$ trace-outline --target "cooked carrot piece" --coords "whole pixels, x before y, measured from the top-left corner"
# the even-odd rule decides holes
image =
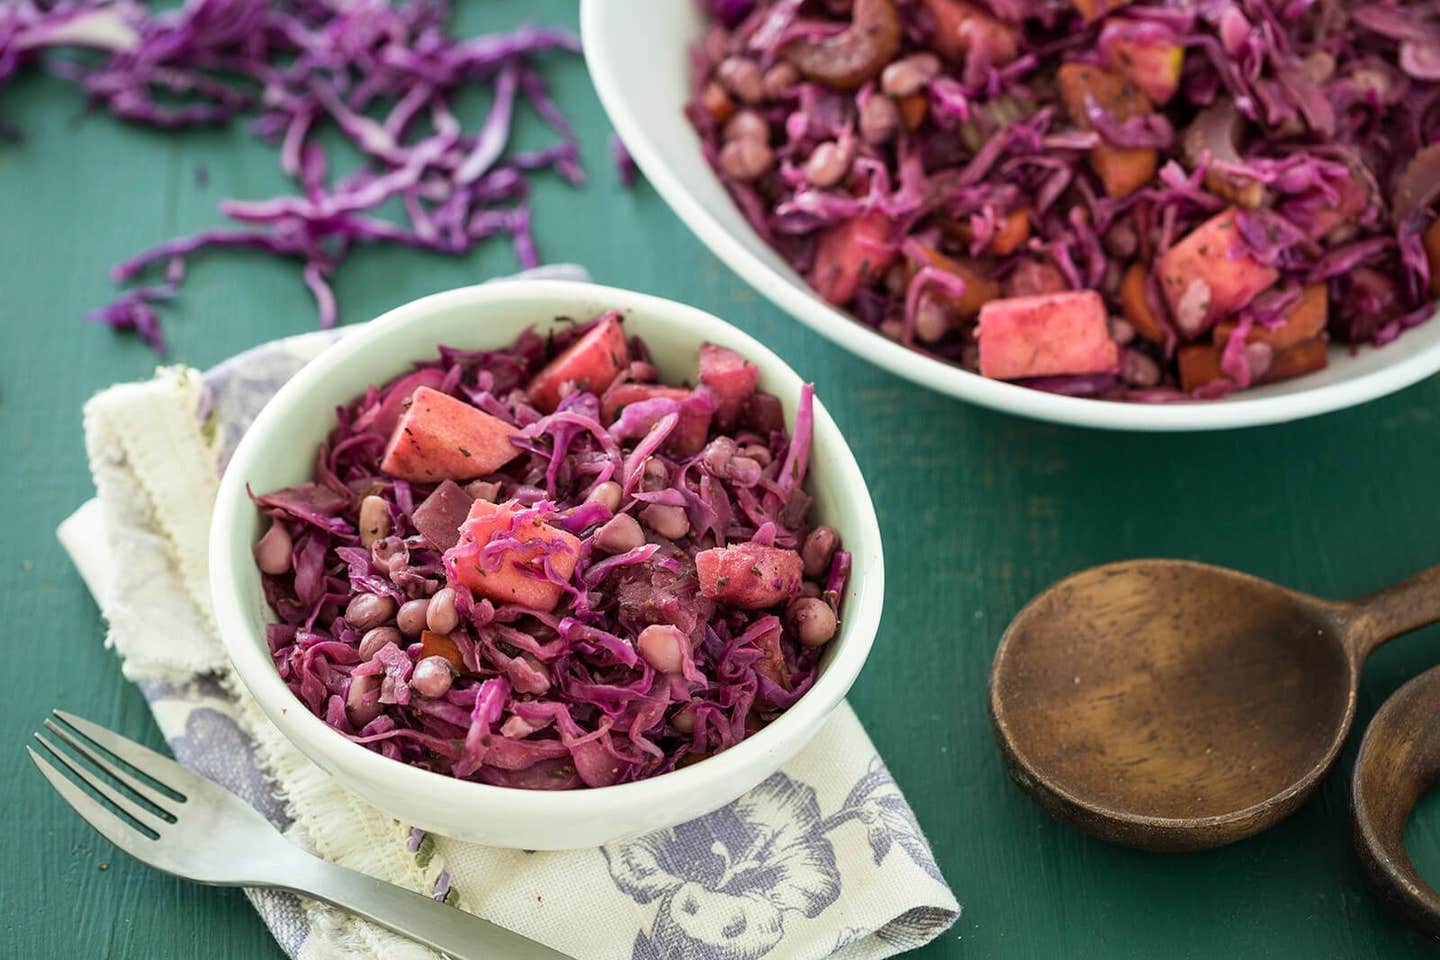
[[[903,97],[898,100],[898,105],[903,125],[907,131],[914,131],[924,122],[928,109],[928,97],[922,92]]]
[[[1001,292],[998,284],[986,277],[972,264],[952,258],[930,247],[916,245],[925,265],[955,274],[965,282],[965,291],[960,298],[945,298],[941,290],[931,289],[932,295],[942,298],[946,306],[953,310],[960,319],[967,320],[976,317],[984,303],[999,297]],[[912,263],[912,272],[917,268]]]
[[[1440,218],[1438,218],[1424,234],[1423,243],[1427,253],[1431,275],[1431,291],[1435,296],[1440,297]]]
[[[1325,330],[1328,319],[1328,286],[1322,282],[1305,286],[1300,299],[1284,314],[1282,326],[1269,328],[1258,325],[1252,327],[1247,337],[1247,342],[1263,342],[1280,351],[1316,337]],[[1226,321],[1216,325],[1213,332],[1214,342],[1222,347],[1235,330],[1236,324],[1232,321]]]
[[[1167,338],[1166,330],[1151,308],[1146,295],[1147,270],[1141,263],[1135,263],[1128,268],[1122,279],[1120,290],[1120,298],[1125,318],[1142,338],[1155,343],[1164,343]]]
[[[1009,213],[990,242],[989,250],[998,256],[1006,256],[1018,249],[1030,236],[1030,222],[1028,210],[1021,208]]]
[[[1061,66],[1057,74],[1062,99],[1072,121],[1083,130],[1092,129],[1087,108],[1088,99],[1120,121],[1153,112],[1153,106],[1136,85],[1122,75],[1087,64],[1067,63]],[[1125,198],[1154,178],[1158,163],[1158,151],[1148,148],[1122,148],[1102,142],[1090,151],[1090,162],[1103,184],[1108,195],[1114,198]]]
[[[1268,370],[1262,379],[1267,382],[1285,379],[1325,368],[1329,362],[1325,336],[1320,336],[1296,344],[1276,352]]]
[[[707,111],[717,124],[725,124],[735,113],[734,103],[724,89],[717,83],[712,82],[705,87],[701,96],[701,105]]]
[[[1256,383],[1265,383],[1286,379],[1325,368],[1328,362],[1327,338],[1321,335],[1276,351],[1268,368],[1262,377],[1257,378]],[[1219,379],[1229,379],[1220,366],[1224,348],[1214,344],[1193,344],[1181,348],[1177,353],[1177,358],[1182,389],[1189,392]]]
[[[1005,215],[999,224],[984,251],[1000,256],[1009,255],[1023,245],[1030,235],[1030,215],[1027,208],[1019,208]],[[974,232],[967,219],[950,223],[942,227],[947,236],[968,247],[974,242]]]
[[[1156,150],[1151,149],[1119,148],[1103,143],[1091,149],[1090,162],[1103,184],[1108,196],[1118,199],[1126,197],[1140,189],[1154,178],[1158,166]]]
[[[439,633],[427,630],[421,633],[422,650],[421,657],[439,656],[446,660],[458,672],[465,672],[465,665],[461,653],[458,647],[448,634]]]
[[[1012,61],[1019,55],[1020,35],[1015,28],[966,0],[922,0],[923,5],[929,12],[935,24],[935,31],[932,40],[935,50],[954,63],[964,63],[973,45],[978,43],[988,52],[994,65],[1002,65]]]
[[[1093,21],[1110,12],[1128,4],[1132,0],[1072,0],[1073,5],[1086,21]]]
[[[1222,349],[1212,344],[1194,344],[1180,348],[1177,353],[1177,360],[1182,390],[1191,392],[1218,379],[1227,379],[1221,367]]]

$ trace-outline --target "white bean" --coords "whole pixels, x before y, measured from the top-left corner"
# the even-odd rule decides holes
[[[686,644],[686,637],[677,627],[667,624],[652,624],[641,631],[637,639],[636,648],[641,657],[657,671],[668,674],[679,674],[683,666],[683,649],[682,644]]]
[[[801,548],[804,575],[811,579],[817,579],[828,571],[833,555],[839,544],[839,536],[832,527],[821,525],[814,528],[807,536]]]
[[[408,637],[417,637],[426,629],[427,621],[427,613],[430,602],[430,598],[423,598],[408,601],[400,606],[396,619],[398,628],[402,634]]]
[[[671,540],[677,540],[689,533],[690,525],[685,510],[681,507],[663,504],[651,504],[641,511],[640,520],[653,531],[661,536]]]
[[[734,96],[746,102],[755,103],[764,98],[763,70],[756,61],[744,57],[732,56],[722,61],[716,69],[716,77]]]
[[[453,682],[454,672],[450,664],[444,657],[431,656],[421,659],[415,666],[410,682],[411,688],[424,697],[433,699],[444,695],[450,688]]]
[[[645,538],[638,522],[629,514],[618,514],[600,528],[595,535],[594,544],[597,549],[610,554],[624,553],[644,545]]]
[[[345,613],[345,619],[353,627],[363,632],[382,624],[397,612],[395,601],[388,596],[373,594],[359,594],[349,601]]]
[[[267,531],[252,549],[258,567],[263,573],[271,575],[282,575],[291,569],[293,542],[283,523],[275,519]]]
[[[455,591],[449,587],[443,587],[430,599],[426,614],[426,623],[429,630],[438,633],[447,634],[458,628],[460,617],[455,605]]]
[[[825,644],[834,636],[837,626],[836,614],[825,601],[815,598],[800,598],[791,602],[787,610],[787,615],[794,633],[803,645],[813,647]]]
[[[359,535],[362,546],[369,547],[375,542],[389,536],[392,530],[392,520],[388,505],[380,496],[370,495],[362,499],[359,509]]]
[[[399,646],[402,640],[401,632],[394,627],[386,626],[380,626],[371,629],[364,634],[359,645],[358,652],[362,662],[370,661],[387,643],[393,643]]]
[[[738,180],[751,180],[761,176],[773,167],[774,155],[770,147],[765,143],[747,139],[730,141],[720,150],[719,163],[724,173]]]
[[[586,502],[595,502],[604,504],[613,515],[618,509],[621,501],[622,489],[619,484],[612,481],[606,481],[596,486],[586,498]]]
[[[885,94],[896,97],[905,97],[919,92],[938,76],[942,65],[935,54],[923,52],[893,62],[886,67],[881,76],[881,88]]]

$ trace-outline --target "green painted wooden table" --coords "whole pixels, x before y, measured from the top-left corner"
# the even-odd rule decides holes
[[[1326,596],[1362,594],[1440,559],[1440,379],[1355,410],[1289,426],[1198,436],[1121,435],[1057,428],[996,415],[925,392],[840,351],[764,302],[701,247],[649,188],[620,191],[606,154],[607,124],[577,59],[558,64],[557,92],[582,131],[591,183],[583,192],[547,182],[534,199],[543,256],[587,264],[597,280],[688,301],[755,333],[811,379],[849,437],[873,491],[886,542],[890,589],[881,634],[852,700],[920,817],[965,913],[926,956],[980,958],[1423,957],[1434,949],[1379,908],[1363,886],[1349,843],[1347,780],[1354,745],[1322,792],[1278,830],[1219,852],[1160,857],[1107,846],[1050,821],[1007,780],[990,738],[983,697],[991,654],[1002,626],[1032,593],[1074,569],[1126,556],[1172,555],[1228,564]],[[63,807],[26,762],[20,747],[52,705],[75,710],[155,745],[161,742],[138,692],[121,679],[92,601],[52,535],[57,522],[91,493],[79,428],[82,402],[110,382],[147,377],[156,360],[140,343],[84,324],[83,313],[111,296],[107,267],[149,243],[218,222],[218,196],[261,197],[286,189],[269,153],[238,129],[163,136],[81,112],[78,94],[59,82],[30,75],[0,92],[0,115],[27,133],[23,146],[0,145],[0,504],[0,611],[4,615],[0,741],[8,757],[0,793],[6,824],[0,880],[0,955],[22,957],[248,958],[281,956],[240,893],[177,882],[126,859]],[[309,328],[314,310],[295,268],[242,253],[197,260],[181,302],[165,316],[175,359],[203,367],[261,341]],[[351,257],[336,284],[346,320],[359,320],[426,293],[514,270],[512,252],[501,242],[462,260],[370,249]],[[1440,632],[1429,630],[1382,649],[1367,668],[1359,699],[1360,725],[1403,680],[1440,661]],[[528,16],[574,25],[573,3],[551,0],[520,5],[466,4],[464,33]],[[1411,826],[1411,848],[1422,867],[1440,879],[1440,804],[1429,805]]]

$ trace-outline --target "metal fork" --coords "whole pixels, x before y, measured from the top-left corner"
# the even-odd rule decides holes
[[[80,717],[56,709],[55,714],[64,725],[46,718],[45,729],[129,790],[128,794],[108,784],[37,731],[34,737],[48,755],[130,817],[130,823],[87,794],[32,747],[25,748],[42,774],[71,807],[103,836],[140,861],[173,875],[210,885],[273,888],[301,894],[335,905],[459,960],[504,958],[516,960],[561,960],[565,955],[475,916],[432,899],[316,858],[284,838],[263,816],[238,797],[209,780],[144,747]],[[130,773],[116,758],[164,788],[160,790]]]

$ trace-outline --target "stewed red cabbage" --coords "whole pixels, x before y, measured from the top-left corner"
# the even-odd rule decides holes
[[[825,299],[895,340],[987,376],[1072,395],[1143,401],[1209,398],[1324,367],[1328,342],[1383,345],[1432,316],[1440,280],[1440,2],[1281,0],[709,0],[713,23],[694,52],[693,95],[687,111],[714,166],[749,222]]]
[[[615,312],[545,337],[530,330],[502,350],[439,349],[438,356],[341,407],[308,483],[251,496],[270,524],[254,551],[275,621],[266,632],[276,669],[299,700],[340,733],[390,758],[437,772],[501,786],[556,789],[623,783],[664,773],[736,745],[796,702],[815,682],[824,645],[834,636],[851,561],[833,528],[809,522],[811,499],[805,490],[813,430],[812,388],[803,387],[792,432],[787,434],[778,398],[757,389],[757,368],[731,349],[702,346],[695,386],[663,384],[642,340],[627,337]]]

